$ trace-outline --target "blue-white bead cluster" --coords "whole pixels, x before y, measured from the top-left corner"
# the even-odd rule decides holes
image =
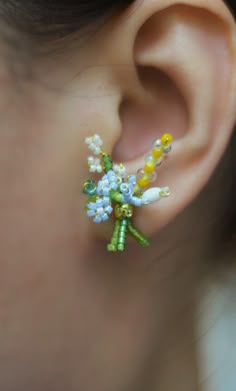
[[[100,196],[108,196],[110,195],[110,191],[114,190],[114,191],[118,189],[118,178],[114,171],[113,170],[109,170],[106,175],[105,174],[99,182],[98,180],[97,190],[97,194]]]
[[[87,215],[90,217],[94,217],[93,221],[98,224],[109,219],[109,214],[110,216],[113,211],[113,209],[110,202],[110,198],[108,197],[104,197],[96,200],[96,202],[91,202],[87,205],[88,207]]]

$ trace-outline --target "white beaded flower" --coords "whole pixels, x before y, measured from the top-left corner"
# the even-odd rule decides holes
[[[101,162],[102,161],[98,158],[95,158],[91,156],[89,157],[88,158],[88,165],[90,169],[90,172],[93,173],[102,173],[103,169]]]
[[[103,144],[103,142],[100,136],[96,134],[95,135],[91,137],[87,137],[85,141],[88,146],[88,147],[95,155],[99,155],[101,152],[101,147]]]
[[[124,165],[122,164],[115,164],[113,165],[113,169],[115,173],[115,174],[122,178],[124,178],[126,175],[126,169]]]

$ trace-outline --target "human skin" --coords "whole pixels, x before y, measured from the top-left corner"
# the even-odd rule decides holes
[[[206,247],[211,234],[204,223],[217,206],[212,202],[211,211],[205,210],[202,200],[207,199],[207,190],[199,201],[192,202],[203,189],[224,152],[235,121],[235,62],[234,21],[221,1],[199,1],[187,1],[187,7],[176,7],[175,1],[149,1],[135,4],[131,10],[113,18],[90,37],[77,46],[75,38],[64,51],[56,51],[50,56],[39,56],[32,60],[33,78],[12,78],[4,59],[1,59],[0,129],[0,275],[1,280],[0,301],[1,305],[0,338],[0,389],[5,391],[26,390],[110,391],[137,390],[195,390],[199,382],[194,323],[196,294],[199,287]],[[172,188],[172,196],[158,205],[137,212],[134,223],[151,238],[151,247],[141,250],[136,243],[129,242],[125,253],[119,254],[106,253],[106,244],[112,231],[112,221],[95,227],[88,218],[84,210],[85,198],[81,190],[89,174],[86,162],[88,153],[84,140],[90,134],[99,133],[104,140],[104,148],[118,160],[124,161],[130,173],[136,173],[155,134],[160,135],[161,128],[171,129],[176,140],[173,155],[161,173],[161,181]],[[166,34],[167,28],[189,37],[175,53],[174,57],[169,59],[161,43],[172,53],[173,36]],[[189,69],[184,58],[185,52],[190,53],[199,72],[190,69],[194,83],[187,77]],[[151,59],[148,48],[154,41],[163,57]],[[159,22],[162,28],[150,37],[146,32],[152,31],[152,22]],[[195,91],[196,82],[208,88],[200,98]],[[200,47],[195,46],[195,31],[199,31]],[[140,80],[137,76],[137,67],[141,73],[146,66],[147,70]],[[140,143],[134,143],[134,127],[137,131]],[[176,58],[175,73],[169,63]],[[151,130],[144,135],[143,126]],[[227,102],[227,107],[221,108],[223,100]],[[163,59],[161,73],[158,64]],[[139,115],[141,126],[136,119]]]

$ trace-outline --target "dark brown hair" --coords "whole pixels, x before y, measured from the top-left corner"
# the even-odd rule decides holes
[[[33,37],[39,39],[53,39],[63,37],[74,32],[78,32],[87,27],[101,20],[105,17],[126,7],[134,1],[132,0],[89,0],[39,0],[10,0],[6,1],[0,1],[0,14],[20,31],[29,34]]]

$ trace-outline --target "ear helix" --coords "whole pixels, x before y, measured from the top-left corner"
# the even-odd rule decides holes
[[[111,252],[124,251],[126,246],[126,239],[129,233],[142,247],[146,247],[150,244],[148,240],[132,223],[132,218],[136,208],[141,207],[160,200],[170,195],[170,191],[168,187],[153,187],[147,188],[157,179],[156,169],[165,159],[171,150],[171,144],[173,139],[170,134],[164,134],[161,138],[154,141],[151,152],[147,155],[143,168],[139,169],[136,175],[128,175],[123,164],[114,164],[108,154],[102,151],[103,142],[100,136],[96,134],[90,137],[85,140],[89,150],[93,152],[94,156],[88,156],[88,166],[91,173],[105,174],[96,184],[95,180],[89,179],[83,184],[83,193],[89,197],[86,203],[86,210],[87,216],[92,218],[94,223],[100,223],[109,220],[110,216],[113,215],[114,221],[114,230],[110,242],[107,246],[107,250]]]

